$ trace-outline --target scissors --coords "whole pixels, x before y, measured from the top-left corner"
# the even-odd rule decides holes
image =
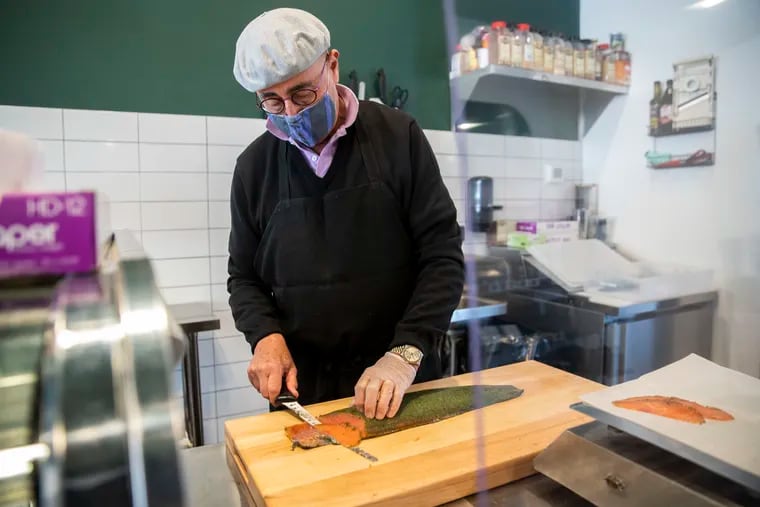
[[[408,99],[409,94],[407,89],[403,89],[396,85],[391,92],[390,106],[397,109],[403,109],[404,106]]]

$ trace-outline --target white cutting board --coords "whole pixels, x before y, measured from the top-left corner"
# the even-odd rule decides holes
[[[630,421],[722,461],[748,473],[760,477],[760,379],[720,366],[696,354],[691,354],[685,358],[634,380],[596,392],[580,395],[583,402],[600,410]],[[708,421],[700,425],[675,420],[664,417],[613,406],[612,401],[647,395],[675,396],[729,412],[735,419],[731,421]]]
[[[591,239],[529,246],[527,250],[539,264],[545,268],[567,288],[584,288],[602,280],[612,280],[622,278],[633,278],[637,276],[639,271],[636,265],[597,239]]]

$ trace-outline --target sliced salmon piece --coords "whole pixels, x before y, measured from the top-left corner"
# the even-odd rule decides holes
[[[649,413],[673,419],[694,424],[703,424],[705,420],[704,416],[693,407],[687,406],[672,398],[657,396],[645,396],[613,401],[613,405],[622,408]]]
[[[715,407],[705,406],[695,402],[675,397],[669,397],[657,395],[627,398],[623,400],[614,401],[613,405],[623,408],[645,412],[696,424],[703,424],[705,420],[728,421],[735,419],[731,414]]]
[[[294,444],[304,448],[314,448],[332,443],[330,436],[342,445],[350,447],[358,445],[362,438],[361,430],[347,423],[329,424],[321,424],[313,427],[305,423],[287,427],[285,430],[288,437]]]
[[[706,419],[720,421],[730,421],[735,419],[730,413],[715,407],[705,406],[698,403],[678,398],[675,398],[681,403],[695,409]]]

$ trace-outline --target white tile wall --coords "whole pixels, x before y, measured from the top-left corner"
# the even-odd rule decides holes
[[[230,230],[228,229],[212,229],[209,231],[210,245],[210,255],[215,256],[220,256],[227,255],[228,251],[228,242]]]
[[[204,440],[206,444],[213,444],[219,442],[224,442],[223,437],[218,439],[217,434],[217,419],[213,418],[207,419],[204,411],[203,429],[204,435]]]
[[[201,390],[204,393],[210,393],[216,391],[215,375],[214,371],[216,367],[214,366],[200,368],[200,372]]]
[[[207,172],[206,144],[160,144],[140,143],[140,164],[142,172]]]
[[[63,113],[63,126],[65,139],[70,140],[97,141],[138,141],[138,130],[137,113],[123,112],[76,110],[65,109]]]
[[[447,131],[430,130],[432,131],[425,131],[426,137],[434,153],[439,154],[457,154],[459,151],[454,133]]]
[[[571,141],[548,139],[540,139],[541,147],[541,156],[544,158],[551,158],[569,160],[574,159],[575,153],[575,146],[579,144]]]
[[[215,393],[208,393],[202,395],[202,411],[204,420],[209,419],[213,419],[217,417],[216,398]],[[213,431],[214,438],[216,433],[217,432]],[[204,435],[205,437],[205,430]]]
[[[201,257],[205,257],[209,255],[209,250],[208,233],[204,230],[186,230],[182,231],[144,231],[142,235],[143,245],[144,249],[151,258],[158,259],[178,258]]]
[[[209,222],[209,227],[214,228],[228,228],[231,226],[230,205],[228,201],[211,201],[209,204],[208,216]]]
[[[533,158],[514,158],[510,157],[506,159],[506,178],[531,179],[540,179],[542,176],[542,163],[541,159]]]
[[[209,263],[209,257],[197,257],[199,258],[179,259],[152,260],[152,265],[157,282],[160,288],[191,286],[196,285],[208,285],[210,280]]]
[[[215,362],[214,355],[214,347],[213,340],[204,340],[198,342],[199,365],[202,367],[209,366],[214,366]]]
[[[68,190],[94,190],[101,193],[111,202],[134,202],[140,200],[140,182],[138,173],[103,173],[81,172],[72,172],[66,171],[66,182]]]
[[[141,207],[142,225],[143,230],[166,230],[189,229],[207,229],[208,225],[208,209],[209,203],[200,200],[196,202],[143,202]]]
[[[465,163],[465,157],[457,155],[443,154],[436,154],[436,156],[440,171],[443,177],[451,176],[454,177],[461,176],[462,167]]]
[[[211,284],[226,284],[227,280],[227,272],[228,258],[225,256],[210,256],[211,276]]]
[[[206,144],[206,117],[199,116],[164,114],[139,113],[139,138],[140,142],[159,143],[189,143]]]
[[[215,311],[221,311],[225,310],[229,308],[228,303],[229,293],[228,295],[226,284],[212,284],[211,289],[213,309]]]
[[[196,286],[174,287],[167,287],[162,289],[162,294],[167,304],[180,304],[196,302],[210,302],[210,290],[208,285],[198,285]]]
[[[158,283],[168,303],[207,301],[220,319],[221,330],[201,335],[199,349],[206,442],[212,443],[223,434],[223,421],[268,409],[265,402],[248,384],[246,368],[251,356],[250,348],[234,324],[226,293],[230,182],[238,155],[265,129],[263,120],[252,119],[0,106],[0,127],[25,132],[40,140],[47,167],[44,184],[53,189],[96,188],[111,198],[110,214],[112,228],[135,230],[151,258]],[[453,133],[448,131],[424,131],[457,207],[460,222],[464,221],[465,195],[468,176],[491,176],[494,180],[495,203],[505,206],[494,216],[513,219],[560,218],[573,212],[573,185],[581,180],[580,143],[509,136]],[[566,181],[552,184],[544,182],[544,164],[563,168]],[[477,252],[484,249],[485,235],[470,233],[466,249]]]
[[[505,154],[505,141],[504,136],[489,134],[477,134],[465,133],[467,134],[456,134],[462,137],[464,141],[459,143],[464,147],[464,153],[468,155],[484,155],[498,157],[503,157]]]
[[[64,161],[63,142],[55,140],[40,140],[39,143],[40,148],[43,154],[45,169],[49,172],[65,171]]]
[[[46,172],[43,176],[43,181],[42,183],[46,189],[53,191],[66,191],[66,180],[64,172]]]
[[[216,364],[238,363],[244,359],[250,359],[251,355],[251,350],[250,346],[241,335],[236,336],[219,338],[214,338],[214,353]]]
[[[539,158],[541,155],[541,140],[536,138],[521,137],[513,136],[505,136],[505,154],[507,157],[520,158]]]
[[[232,177],[232,173],[208,173],[208,197],[210,200],[229,201]]]
[[[122,142],[100,142],[66,141],[64,145],[67,171],[78,172],[95,172],[99,173],[122,172],[138,172],[138,144]]]
[[[222,417],[232,415],[243,413],[259,413],[268,411],[268,401],[264,398],[249,384],[244,387],[235,389],[217,391],[216,396],[216,405],[218,416]]]
[[[111,227],[115,230],[125,229],[133,231],[140,231],[141,225],[140,202],[127,202],[119,203],[113,202],[109,204],[109,211],[111,222]]]
[[[242,336],[236,328],[234,322],[231,311],[229,309],[224,311],[217,311],[213,313],[220,319],[220,329],[214,332],[216,337],[225,337]]]
[[[211,145],[208,145],[208,168],[209,172],[216,172],[229,173],[233,172],[235,167],[237,158],[244,150],[246,146],[231,146]]]
[[[144,173],[140,175],[140,184],[141,196],[143,201],[195,201],[206,200],[207,196],[206,181],[206,174],[202,173]]]
[[[232,363],[218,365],[214,365],[215,371],[216,390],[232,389],[250,386],[247,374],[247,366],[250,360],[250,356],[243,361]]]
[[[11,106],[0,106],[0,128],[8,130],[20,132],[32,137],[39,139],[63,139],[63,128],[62,111],[58,109]]]
[[[534,199],[540,199],[541,195],[541,187],[542,183],[540,180],[530,179],[503,179],[501,182],[501,195],[506,199],[515,199],[519,200]]]
[[[208,143],[220,145],[233,145],[246,146],[259,136],[265,132],[265,119],[259,119],[237,118],[223,117],[208,117]]]

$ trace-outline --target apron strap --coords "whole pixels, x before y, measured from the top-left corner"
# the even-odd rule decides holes
[[[355,122],[357,139],[360,149],[367,171],[368,178],[372,183],[381,182],[381,174],[372,144],[370,141],[362,121],[358,117]]]
[[[278,173],[279,195],[279,201],[286,201],[290,199],[290,188],[289,173],[287,161],[287,149],[288,143],[284,141],[279,141],[278,154]]]

